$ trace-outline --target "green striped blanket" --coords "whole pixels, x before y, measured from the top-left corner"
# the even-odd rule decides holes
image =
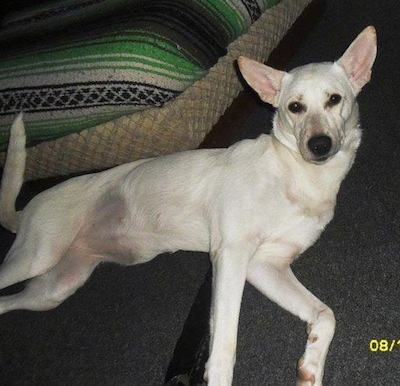
[[[4,150],[7,144],[10,124],[17,113],[23,111],[30,145],[48,139],[52,139],[88,128],[126,114],[152,107],[161,107],[203,76],[226,52],[227,45],[247,30],[265,9],[276,4],[279,0],[69,0],[58,1],[46,1],[45,6],[30,8],[26,11],[10,12],[4,16],[0,29],[0,150]]]

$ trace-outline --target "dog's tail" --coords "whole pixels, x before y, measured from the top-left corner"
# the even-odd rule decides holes
[[[15,233],[16,233],[18,226],[18,214],[15,207],[17,197],[23,184],[26,160],[26,151],[25,147],[26,139],[25,129],[23,121],[23,115],[21,112],[14,121],[11,129],[6,161],[4,167],[1,183],[0,194],[0,223],[7,229]]]

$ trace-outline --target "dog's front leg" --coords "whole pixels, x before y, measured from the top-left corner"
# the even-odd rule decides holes
[[[205,378],[209,386],[228,386],[232,384],[233,369],[235,362],[238,323],[242,296],[245,283],[248,263],[251,254],[247,249],[237,245],[231,245],[218,248],[216,252],[211,252],[211,258],[213,269],[212,300],[211,307],[210,329],[211,333],[210,350],[210,356],[206,366]]]
[[[334,334],[335,326],[335,319],[332,310],[319,300],[298,281],[287,263],[280,265],[259,260],[255,257],[249,264],[247,280],[253,285],[262,293],[288,311],[297,316],[304,321],[308,323],[308,338],[305,352],[298,362],[298,370],[297,385],[322,385],[322,381],[325,361],[329,346]]]

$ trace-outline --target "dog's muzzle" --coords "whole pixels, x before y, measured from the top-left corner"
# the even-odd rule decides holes
[[[332,147],[332,140],[329,136],[325,135],[318,135],[310,138],[307,143],[308,150],[313,154],[314,161],[321,162],[325,160],[329,157]]]

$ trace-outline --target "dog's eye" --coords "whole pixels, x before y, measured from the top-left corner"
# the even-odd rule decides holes
[[[288,105],[288,109],[293,113],[296,114],[298,114],[304,111],[305,110],[305,106],[299,102],[293,102]]]
[[[329,107],[332,107],[338,105],[340,102],[342,98],[339,94],[332,94],[329,99],[327,103],[328,108]]]

